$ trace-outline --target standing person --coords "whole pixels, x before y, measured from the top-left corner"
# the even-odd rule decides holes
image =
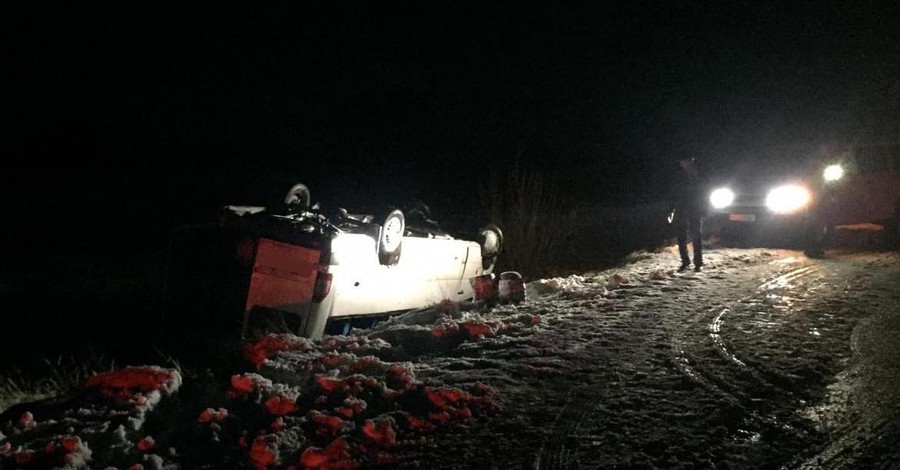
[[[686,270],[691,264],[691,259],[687,248],[687,244],[689,235],[692,245],[694,271],[700,271],[703,265],[702,246],[702,225],[706,210],[706,202],[705,185],[698,170],[696,160],[692,157],[679,160],[681,169],[676,176],[671,195],[668,221],[675,227],[681,261],[679,272]]]

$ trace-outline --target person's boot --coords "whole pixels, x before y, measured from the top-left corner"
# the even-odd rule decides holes
[[[678,269],[677,271],[679,272],[683,272],[690,266],[690,262],[686,261],[682,261],[682,263]]]
[[[694,271],[696,272],[700,272],[704,264],[702,260],[695,260],[694,263]]]

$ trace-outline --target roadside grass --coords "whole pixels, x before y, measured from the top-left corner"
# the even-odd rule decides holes
[[[115,360],[102,355],[93,354],[85,357],[64,356],[60,355],[53,359],[45,358],[27,369],[19,365],[14,366],[0,375],[0,412],[4,411],[14,404],[37,401],[64,395],[72,388],[94,374],[111,370],[116,367]]]
[[[97,374],[111,371],[128,364],[122,364],[113,355],[102,353],[91,352],[80,355],[58,355],[54,357],[34,360],[28,365],[14,365],[0,372],[0,414],[16,404],[34,402],[64,396],[88,378]],[[157,349],[158,360],[151,362],[183,372],[180,360]]]
[[[479,195],[482,209],[486,218],[499,226],[504,234],[503,250],[495,268],[498,273],[508,269],[519,271],[527,279],[533,279],[547,274],[549,266],[560,264],[560,256],[575,233],[578,208],[573,200],[560,191],[560,182],[551,176],[524,166],[518,160],[513,167],[502,172],[493,172]]]

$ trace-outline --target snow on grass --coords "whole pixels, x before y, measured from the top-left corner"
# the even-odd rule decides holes
[[[90,377],[63,403],[35,404],[32,411],[13,408],[3,415],[0,428],[8,436],[0,446],[0,466],[7,468],[88,468],[91,462],[96,460],[120,463],[127,460],[139,464],[156,449],[152,439],[142,434],[148,415],[165,399],[174,395],[182,384],[181,376],[178,371],[154,366],[124,368]],[[17,418],[11,415],[12,411],[19,413]]]

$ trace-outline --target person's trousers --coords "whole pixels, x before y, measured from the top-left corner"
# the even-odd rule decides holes
[[[680,257],[683,264],[689,264],[691,261],[687,246],[689,236],[691,241],[693,250],[693,261],[695,266],[703,264],[702,249],[702,217],[688,214],[681,217],[676,216],[675,225],[677,233],[677,238]]]

